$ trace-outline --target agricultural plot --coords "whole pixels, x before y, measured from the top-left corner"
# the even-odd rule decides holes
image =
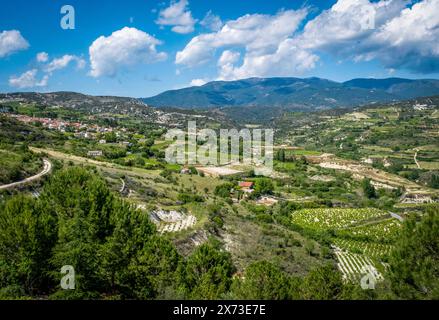
[[[401,226],[401,222],[393,218],[371,224],[363,225],[356,227],[349,228],[346,232],[355,237],[367,238],[373,241],[384,242],[392,240],[396,235]]]
[[[338,238],[334,238],[333,243],[338,247],[346,251],[353,253],[362,254],[372,258],[378,259],[390,253],[391,249],[392,249],[392,245],[375,242],[368,242],[359,240]]]
[[[392,248],[392,244],[401,226],[401,222],[392,218],[382,219],[388,216],[386,212],[373,208],[351,209],[343,209],[324,208],[320,209],[305,209],[297,211],[292,214],[292,222],[306,228],[319,231],[331,230],[335,230],[335,235],[332,239],[334,251],[338,261],[338,266],[346,281],[357,281],[366,274],[371,274],[378,281],[383,277],[377,270],[377,265],[384,256],[389,254]]]
[[[359,254],[352,253],[341,249],[337,247],[334,247],[334,251],[338,261],[337,265],[343,275],[343,278],[348,281],[359,281],[364,275],[370,274],[378,281],[383,279],[382,274],[378,271],[373,262],[369,257]]]
[[[307,228],[318,230],[337,229],[345,228],[362,221],[381,217],[387,215],[385,212],[374,208],[359,208],[361,209],[339,208],[335,209],[331,208],[319,208],[317,209],[304,209],[296,211],[292,214],[292,222]]]
[[[163,234],[164,233],[177,232],[185,230],[195,225],[197,221],[196,217],[192,215],[187,215],[183,213],[175,211],[169,211],[159,210],[151,213],[150,218],[156,225],[159,232]]]
[[[188,229],[189,228],[195,225],[196,221],[197,221],[196,217],[192,215],[188,215],[181,220],[173,223],[160,224],[158,228],[159,233],[177,232]]]
[[[237,170],[228,168],[226,167],[199,167],[196,169],[200,172],[202,172],[206,175],[214,177],[227,176],[242,173],[242,171]]]

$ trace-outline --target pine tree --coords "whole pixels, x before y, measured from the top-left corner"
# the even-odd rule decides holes
[[[391,255],[389,263],[390,267],[389,277],[391,282],[392,289],[398,297],[406,299],[439,299],[439,206],[436,205],[429,209],[427,214],[423,216],[419,222],[413,217],[407,220],[404,224],[402,232]]]

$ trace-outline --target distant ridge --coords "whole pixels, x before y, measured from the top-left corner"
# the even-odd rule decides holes
[[[214,81],[198,87],[191,87],[167,91],[153,97],[140,99],[152,107],[172,107],[190,109],[207,109],[227,107],[279,107],[302,111],[309,111],[339,107],[350,107],[377,102],[384,102],[395,101],[439,94],[439,80],[431,79],[415,80],[398,78],[376,79],[353,79],[342,83],[316,77],[311,78],[252,78],[234,81]]]

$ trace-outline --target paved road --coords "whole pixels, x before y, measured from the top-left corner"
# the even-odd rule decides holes
[[[395,213],[391,212],[389,212],[392,217],[402,222],[405,220],[399,215]]]
[[[43,159],[44,165],[44,167],[42,171],[36,175],[27,178],[21,181],[16,182],[9,184],[0,186],[0,190],[4,190],[16,187],[33,181],[37,180],[46,175],[51,171],[52,167],[52,163],[49,161],[45,159]]]

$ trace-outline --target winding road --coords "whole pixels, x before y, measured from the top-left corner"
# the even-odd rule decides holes
[[[415,150],[414,161],[417,166],[418,169],[421,169],[421,167],[417,160],[417,156],[419,151],[418,149],[413,149]]]
[[[52,163],[46,159],[43,159],[44,165],[44,166],[43,170],[39,173],[33,176],[27,178],[23,180],[9,184],[3,185],[0,186],[0,190],[4,190],[20,186],[27,183],[37,180],[46,175],[51,171],[52,167]]]
[[[121,189],[120,187],[119,193],[123,193],[125,189],[125,188],[126,187],[125,180],[121,178],[120,181],[121,179],[122,184]]]

